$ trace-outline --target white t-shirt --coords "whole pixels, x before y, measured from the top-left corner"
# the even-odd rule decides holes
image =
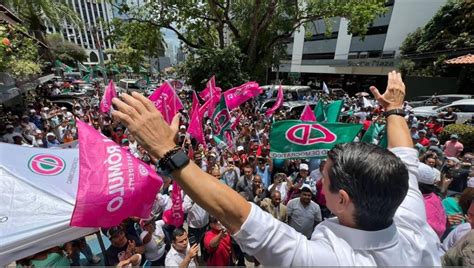
[[[206,226],[209,222],[209,216],[208,212],[201,207],[196,203],[194,203],[192,199],[187,195],[184,198],[183,205],[183,209],[186,214],[187,212],[187,222],[189,227],[194,228],[202,228]]]
[[[145,252],[144,253],[146,258],[150,261],[155,261],[159,259],[164,255],[165,251],[165,236],[162,227],[164,223],[163,221],[157,221],[155,225],[156,227],[155,231],[153,232],[151,240],[146,244],[144,244],[145,248]],[[140,238],[142,242],[147,234],[148,234],[148,231],[144,231],[140,234]]]
[[[399,157],[407,166],[409,173],[409,187],[407,195],[397,210],[394,219],[394,223],[388,228],[377,231],[364,231],[340,225],[337,218],[327,219],[315,228],[310,240],[289,226],[273,218],[271,214],[265,212],[252,203],[250,213],[239,231],[233,235],[243,251],[259,260],[263,266],[355,266],[391,266],[395,265],[404,266],[441,266],[440,256],[441,252],[441,246],[437,235],[427,223],[423,197],[418,188],[416,177],[418,166],[417,150],[410,148],[395,148],[390,150]]]
[[[281,196],[281,199],[283,203],[286,199],[288,194],[289,189],[288,185],[286,181],[284,181],[275,187],[275,190],[278,190],[280,192]],[[272,184],[268,187],[268,188],[269,193],[274,184]]]
[[[304,207],[299,198],[294,198],[288,202],[287,207],[287,212],[289,220],[288,224],[296,230],[304,235],[309,239],[313,231],[315,222],[321,222],[322,218],[321,211],[319,205],[312,201],[305,207]]]

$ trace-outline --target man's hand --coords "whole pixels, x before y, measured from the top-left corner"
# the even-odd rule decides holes
[[[199,244],[194,244],[190,249],[190,250],[187,255],[186,257],[189,262],[192,261],[195,256],[197,256],[199,248]]]
[[[403,105],[405,94],[405,86],[401,78],[401,74],[396,72],[397,71],[393,71],[388,74],[388,80],[387,87],[385,92],[382,96],[375,86],[371,86],[370,89],[376,100],[383,106],[386,111],[403,107]]]
[[[135,241],[133,240],[129,240],[128,243],[127,249],[126,251],[132,254],[134,254],[135,248]]]
[[[122,94],[122,100],[115,98],[113,100],[113,104],[118,108],[112,114],[122,122],[136,138],[138,142],[148,151],[156,157],[161,158],[167,152],[172,149],[175,145],[174,139],[178,131],[179,121],[179,114],[174,116],[171,126],[168,125],[161,114],[156,108],[152,102],[139,93],[133,92],[131,96],[127,94]]]

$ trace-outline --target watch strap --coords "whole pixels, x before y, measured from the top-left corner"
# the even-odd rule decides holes
[[[183,149],[179,146],[176,146],[165,154],[159,161],[158,164],[159,170],[163,172],[163,173],[170,174],[175,170],[179,169],[183,167],[189,163],[189,159],[187,155]]]
[[[392,109],[383,113],[383,115],[387,118],[388,116],[395,115],[404,117],[406,114],[404,110],[402,109],[396,108],[398,109]]]

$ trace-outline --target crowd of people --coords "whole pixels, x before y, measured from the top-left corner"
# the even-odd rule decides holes
[[[271,125],[274,120],[298,119],[300,115],[280,109],[271,118],[266,117],[259,103],[264,96],[246,102],[231,112],[233,141],[231,145],[218,142],[213,136],[210,118],[203,122],[206,145],[198,144],[187,131],[190,119],[191,97],[182,93],[183,110],[176,141],[198,167],[238,193],[246,200],[303,235],[308,239],[312,237],[314,228],[323,221],[336,216],[327,206],[326,193],[323,188],[323,171],[327,161],[323,159],[300,159],[284,160],[271,158],[269,144]],[[203,265],[218,266],[236,265],[243,266],[249,263],[260,264],[258,257],[252,256],[236,242],[224,225],[183,191],[183,208],[186,218],[184,226],[172,226],[171,215],[164,212],[171,208],[172,178],[163,177],[164,185],[157,195],[152,213],[149,218],[143,219],[132,217],[125,219],[121,225],[101,230],[111,242],[103,257],[105,265],[124,267],[137,266],[144,263],[154,266],[176,266],[183,267]],[[472,252],[467,253],[462,249],[468,246],[472,248],[474,241],[470,231],[474,225],[474,153],[465,149],[458,134],[452,134],[447,141],[441,143],[440,136],[445,126],[456,122],[456,113],[452,111],[428,118],[417,118],[404,103],[405,118],[414,147],[418,153],[417,173],[418,186],[424,198],[427,220],[442,245],[439,256],[445,265],[465,265],[474,259]],[[147,151],[118,119],[98,112],[99,90],[95,95],[74,102],[72,111],[49,102],[49,95],[61,93],[61,87],[57,84],[49,84],[41,87],[34,96],[27,99],[24,113],[14,113],[2,106],[0,110],[2,141],[23,146],[50,148],[69,148],[78,139],[75,120],[83,120],[129,151],[135,156],[154,167],[157,163],[157,158]],[[312,94],[305,98],[313,101],[343,99],[344,106],[340,121],[363,124],[363,128],[354,141],[359,141],[372,124],[386,125],[386,119],[383,115],[384,108],[369,97],[336,96],[324,94]],[[18,261],[21,266],[66,265],[78,266],[81,252],[92,265],[102,260],[92,253],[85,239],[81,238]],[[377,145],[383,138],[383,132],[372,141]]]

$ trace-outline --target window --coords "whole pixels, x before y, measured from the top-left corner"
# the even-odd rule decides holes
[[[335,53],[315,53],[313,54],[303,54],[302,59],[304,60],[321,59],[334,59]]]
[[[321,40],[336,39],[338,36],[338,32],[332,32],[328,37],[325,33],[312,35],[311,37],[307,38],[305,38],[305,41],[312,41]]]
[[[90,62],[98,62],[98,57],[97,55],[93,50],[90,54]]]
[[[366,34],[366,36],[370,35],[385,34],[386,34],[388,29],[388,25],[384,25],[386,26],[381,26],[371,27],[369,28]],[[353,35],[354,37],[360,35]]]

